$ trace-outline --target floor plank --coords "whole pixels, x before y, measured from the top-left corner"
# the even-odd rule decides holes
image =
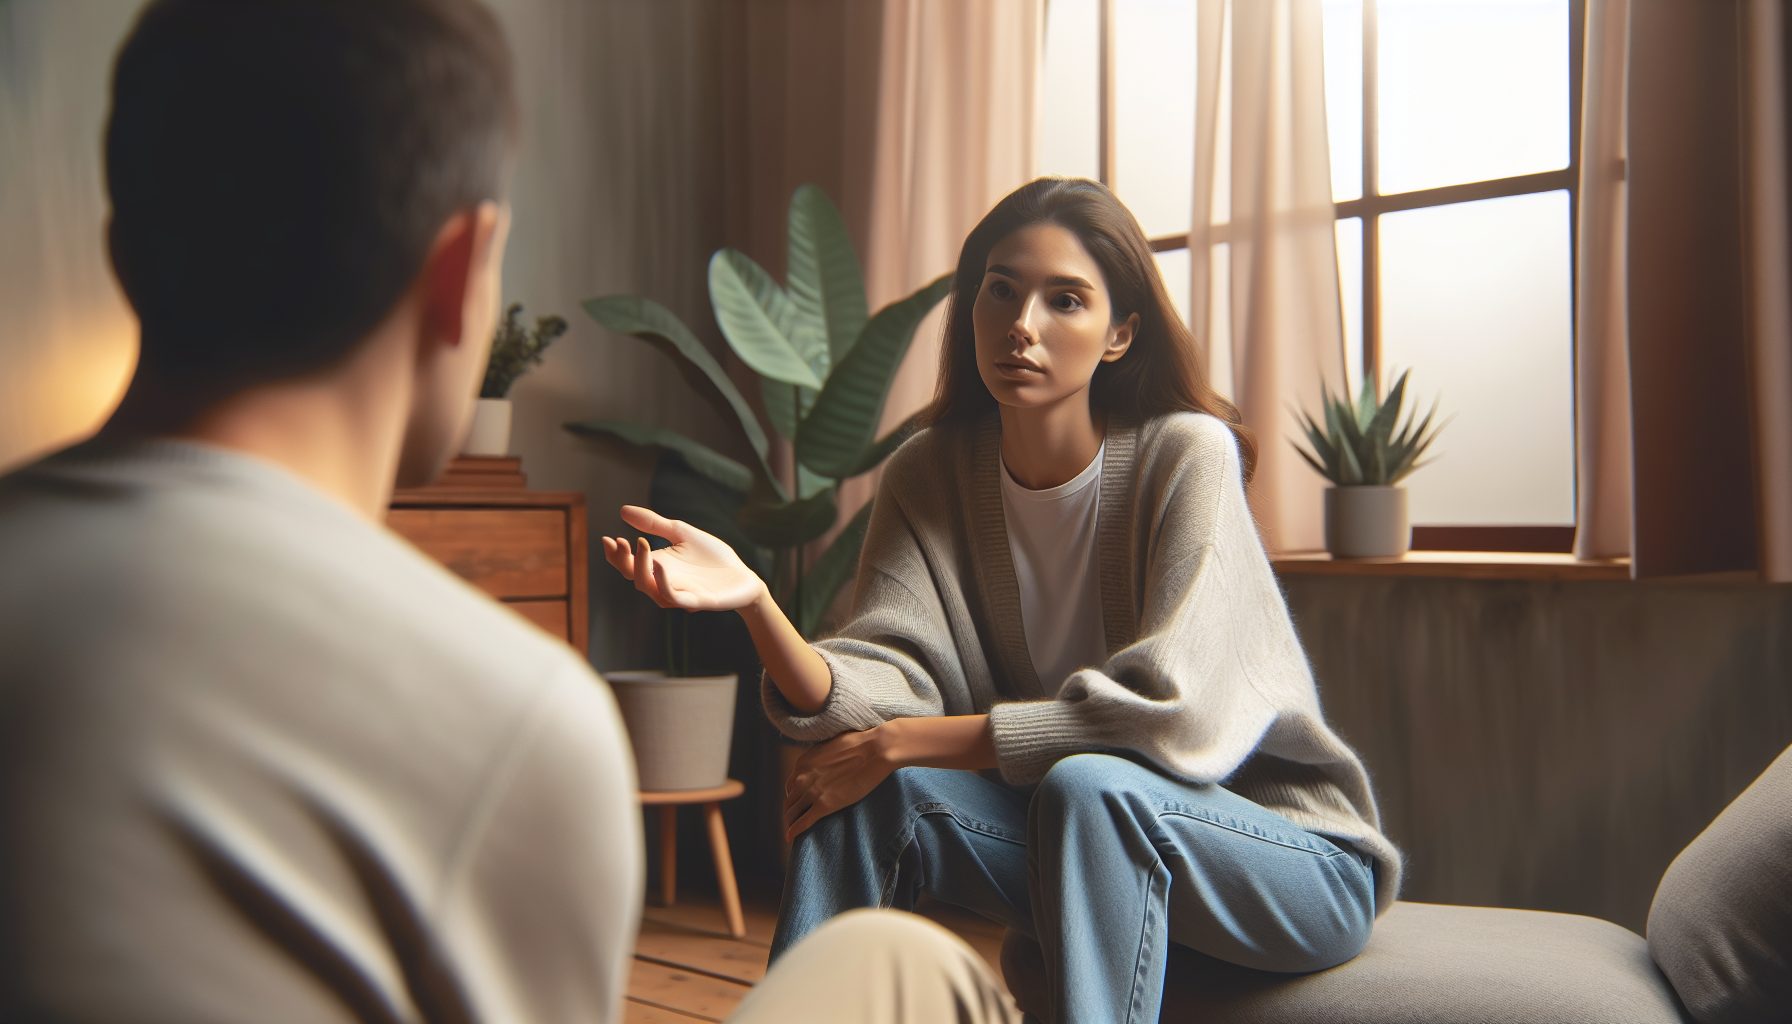
[[[681,899],[674,907],[649,905],[644,908],[643,920],[684,930],[688,932],[729,938],[725,916],[718,902],[708,900]],[[746,930],[745,941],[769,949],[775,929],[777,912],[775,906],[743,901],[743,908]]]
[[[721,1021],[736,1008],[749,989],[749,985],[637,959],[633,962],[628,990],[630,1000],[712,1021]]]
[[[624,1002],[623,1024],[693,1024],[707,1019],[693,1016],[669,1009],[631,1000]]]
[[[723,934],[702,933],[652,920],[644,920],[638,940],[635,955],[664,963],[681,965],[750,985],[762,980],[766,973],[768,952],[766,947],[753,943],[735,940]]]

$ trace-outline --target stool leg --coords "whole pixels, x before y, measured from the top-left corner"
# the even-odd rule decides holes
[[[722,898],[728,921],[730,934],[737,939],[745,936],[744,920],[729,847],[719,803],[710,802],[703,805]]]
[[[667,804],[660,807],[660,845],[662,902],[665,907],[675,906],[676,894],[676,817],[677,805]]]

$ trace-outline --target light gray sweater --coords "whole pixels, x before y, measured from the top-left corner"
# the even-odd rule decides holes
[[[641,907],[644,862],[633,763],[612,697],[575,651],[508,611],[402,541],[279,467],[242,454],[185,442],[81,446],[0,479],[0,1021],[255,1021],[259,1024],[349,1024],[459,1021],[594,1024],[620,1020]]]
[[[801,715],[766,681],[763,698],[772,721],[793,739],[817,741],[896,718],[989,713],[1001,775],[1012,784],[1036,782],[1060,758],[1082,752],[1133,750],[1183,781],[1219,783],[1307,828],[1350,840],[1376,863],[1378,913],[1391,905],[1399,889],[1401,855],[1382,834],[1367,774],[1355,753],[1326,726],[1311,673],[1247,506],[1236,445],[1227,426],[1210,416],[1181,412],[1134,426],[1113,424],[1108,431],[1097,524],[1107,662],[1072,673],[1055,699],[1045,699],[1026,646],[1000,491],[1000,423],[993,415],[972,426],[938,426],[911,438],[887,463],[861,558],[853,616],[835,636],[814,644],[833,672],[831,695],[815,715]]]

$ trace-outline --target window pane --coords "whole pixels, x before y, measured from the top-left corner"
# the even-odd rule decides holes
[[[1408,386],[1428,409],[1433,396],[1440,399],[1440,417],[1453,416],[1431,453],[1437,461],[1408,478],[1411,518],[1418,524],[1562,524],[1574,522],[1569,201],[1565,190],[1393,213],[1380,218],[1383,376],[1390,384],[1401,368],[1413,368]]]
[[[1099,0],[1054,0],[1048,5],[1038,143],[1038,165],[1040,173],[1099,178]]]
[[[1379,191],[1386,194],[1563,168],[1570,162],[1568,0],[1381,0],[1377,7],[1379,60]]]
[[[1335,230],[1342,308],[1347,390],[1352,397],[1360,392],[1363,363],[1363,322],[1362,307],[1363,285],[1362,262],[1362,219],[1354,217],[1335,221]]]
[[[1135,214],[1148,237],[1187,233],[1191,224],[1195,104],[1195,0],[1117,0],[1115,8],[1116,100],[1116,193]]]
[[[1326,108],[1334,202],[1360,198],[1362,194],[1362,110],[1363,88],[1362,63],[1363,0],[1323,0],[1323,52]]]
[[[1158,268],[1177,311],[1184,323],[1189,322],[1190,275],[1191,271],[1189,251],[1185,249],[1154,253]]]

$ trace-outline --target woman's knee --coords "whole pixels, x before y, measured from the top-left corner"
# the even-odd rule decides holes
[[[1038,785],[1034,798],[1044,809],[1051,810],[1096,806],[1111,794],[1130,792],[1136,788],[1134,776],[1145,769],[1124,758],[1102,754],[1079,754],[1061,759],[1051,767]]]

